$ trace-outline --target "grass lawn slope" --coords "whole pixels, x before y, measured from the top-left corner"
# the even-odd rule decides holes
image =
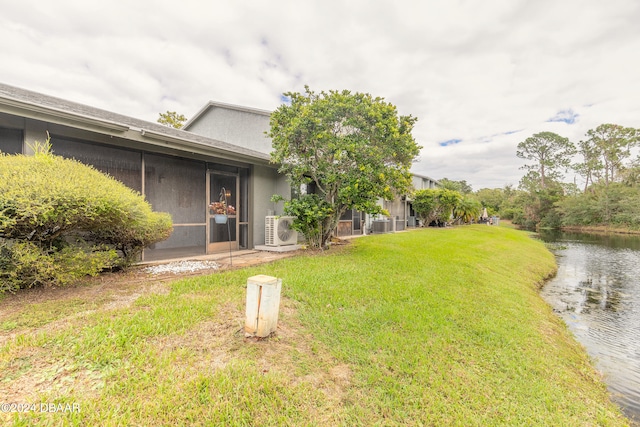
[[[0,329],[8,338],[0,342],[0,396],[10,396],[8,401],[56,403],[60,412],[0,413],[9,424],[22,425],[403,425],[469,426],[514,425],[548,426],[629,425],[609,399],[605,388],[585,353],[538,295],[539,284],[556,270],[554,258],[540,242],[519,231],[499,227],[471,226],[366,237],[322,254],[305,255],[247,269],[224,272],[139,288],[142,295],[120,305],[104,295],[82,302],[76,298],[52,304],[38,303],[0,318]],[[277,334],[266,340],[245,339],[243,332],[246,279],[258,273],[283,278],[283,296]]]

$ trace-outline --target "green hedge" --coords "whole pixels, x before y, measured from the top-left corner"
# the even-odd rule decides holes
[[[64,285],[88,274],[94,275],[106,269],[126,266],[137,259],[144,247],[167,238],[173,229],[170,214],[153,212],[151,206],[141,195],[114,179],[76,161],[55,156],[45,149],[32,156],[0,154],[0,293],[36,285],[49,284]]]

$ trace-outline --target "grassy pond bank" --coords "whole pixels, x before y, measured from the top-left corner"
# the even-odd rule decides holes
[[[542,426],[629,425],[616,406],[610,402],[604,385],[583,350],[538,294],[539,285],[556,270],[555,260],[544,244],[517,230],[479,225],[424,230],[362,238],[319,254],[302,255],[259,266],[158,283],[151,276],[129,297],[103,293],[95,282],[82,298],[34,302],[1,314],[10,296],[0,304],[0,400],[38,405],[28,413],[0,413],[0,422],[16,425],[293,425],[403,425],[467,426],[520,425]],[[261,273],[284,279],[277,335],[263,340],[245,339],[243,331],[246,278]],[[55,404],[56,411],[40,411],[40,403]]]

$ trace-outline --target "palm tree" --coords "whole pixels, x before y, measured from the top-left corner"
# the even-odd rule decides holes
[[[469,223],[473,220],[479,218],[482,211],[482,204],[476,199],[465,194],[458,202],[455,207],[453,212],[455,220],[464,223]]]

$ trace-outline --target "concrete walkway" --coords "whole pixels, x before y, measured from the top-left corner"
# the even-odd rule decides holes
[[[276,252],[252,250],[242,250],[229,253],[220,253],[179,258],[145,262],[138,263],[141,266],[150,266],[161,265],[186,261],[214,261],[222,268],[231,268],[251,266],[274,261],[280,259],[294,256],[304,252],[303,250],[299,250],[286,252]]]
[[[204,255],[200,255],[168,259],[149,261],[144,261],[136,264],[140,266],[151,266],[162,265],[187,261],[213,261],[217,263],[220,268],[238,268],[261,264],[306,253],[306,249],[301,249],[297,244],[295,248],[269,248],[269,250],[244,250],[234,251],[230,253],[226,252]],[[367,236],[365,235],[341,236],[339,240],[348,241],[352,239]]]

